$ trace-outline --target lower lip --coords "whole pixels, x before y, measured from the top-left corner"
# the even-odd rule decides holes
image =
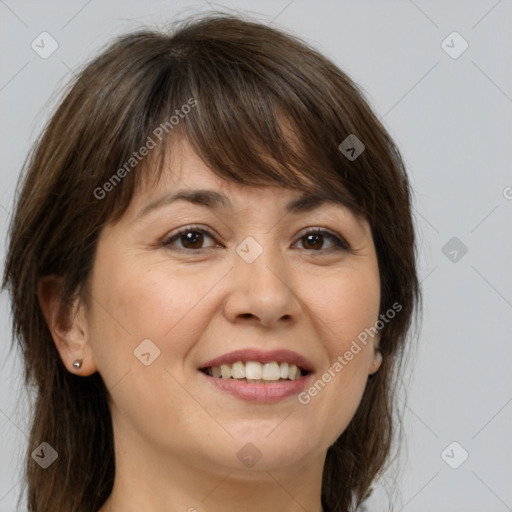
[[[253,384],[240,381],[233,379],[226,379],[211,377],[203,372],[199,371],[215,388],[230,394],[236,397],[250,402],[265,403],[275,403],[279,401],[302,392],[314,374],[310,373],[296,380],[282,381],[272,384],[266,384],[258,383]]]

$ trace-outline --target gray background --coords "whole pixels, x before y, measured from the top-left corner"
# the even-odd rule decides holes
[[[381,482],[369,510],[388,511],[387,496],[393,486],[400,492],[392,498],[395,510],[451,512],[455,510],[497,512],[512,510],[512,373],[510,369],[512,350],[512,259],[511,223],[512,217],[512,4],[511,0],[447,1],[406,0],[386,1],[308,1],[303,0],[239,1],[215,4],[209,2],[109,0],[35,1],[0,0],[1,46],[0,103],[1,149],[0,231],[2,235],[2,269],[4,258],[4,243],[17,177],[28,149],[54,107],[56,91],[69,79],[72,73],[115,35],[147,25],[163,24],[177,15],[226,7],[249,12],[263,20],[296,33],[325,53],[356,81],[400,148],[411,176],[415,194],[415,219],[419,236],[420,268],[424,297],[424,315],[405,402],[405,451]],[[0,512],[15,511],[27,432],[26,403],[22,391],[20,356],[10,350],[8,297],[5,291],[0,297],[1,354],[0,403]],[[42,59],[30,46],[42,31],[50,33],[60,46],[48,59]],[[456,59],[444,50],[459,53],[463,42],[453,37],[442,43],[455,30],[470,46]],[[465,449],[470,457],[455,470],[461,459]],[[461,257],[463,243],[468,252]]]

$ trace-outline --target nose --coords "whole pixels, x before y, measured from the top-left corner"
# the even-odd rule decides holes
[[[301,305],[294,289],[297,285],[297,275],[292,273],[283,255],[264,246],[263,251],[257,259],[249,263],[240,256],[235,254],[234,268],[229,272],[230,280],[228,295],[224,304],[224,314],[232,323],[249,322],[266,327],[278,326],[280,322],[288,326],[298,319],[301,309]]]

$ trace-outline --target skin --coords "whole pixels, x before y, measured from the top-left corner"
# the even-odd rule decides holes
[[[113,492],[100,512],[240,511],[321,512],[321,477],[327,449],[347,427],[359,404],[368,376],[379,369],[376,336],[305,406],[294,396],[273,404],[253,404],[216,390],[197,372],[202,363],[229,351],[246,348],[294,350],[311,361],[315,369],[314,383],[347,350],[358,334],[378,320],[380,290],[377,258],[369,225],[340,204],[326,203],[312,212],[285,215],[284,204],[302,192],[275,186],[249,187],[220,179],[204,164],[185,141],[177,141],[170,151],[170,172],[153,188],[140,188],[119,223],[105,225],[100,237],[90,285],[91,307],[75,304],[71,312],[64,311],[58,299],[58,280],[51,275],[39,282],[40,303],[61,358],[69,371],[85,377],[99,371],[109,391],[115,438],[116,476]],[[234,210],[211,210],[182,200],[155,210],[136,221],[135,216],[145,205],[178,188],[213,189],[230,197]],[[161,245],[165,238],[191,223],[212,233],[192,244],[183,234],[170,246]],[[236,247],[248,236],[252,236],[264,250],[250,265],[237,254]],[[133,353],[143,339],[151,339],[161,354],[147,367]],[[304,235],[318,226],[346,239],[352,250],[339,249],[328,236],[311,241]],[[263,456],[252,468],[245,467],[236,455],[248,442],[256,446]],[[74,370],[72,361],[83,359],[82,368]]]

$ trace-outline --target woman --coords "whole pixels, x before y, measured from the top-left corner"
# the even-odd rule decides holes
[[[253,21],[225,15],[212,15],[180,24],[171,34],[143,31],[119,37],[78,75],[37,143],[28,162],[11,227],[3,285],[12,295],[13,331],[23,351],[26,383],[36,390],[26,470],[30,511],[102,511],[348,511],[362,505],[389,458],[394,428],[393,390],[419,294],[408,179],[398,150],[353,82],[335,65],[299,39]]]

